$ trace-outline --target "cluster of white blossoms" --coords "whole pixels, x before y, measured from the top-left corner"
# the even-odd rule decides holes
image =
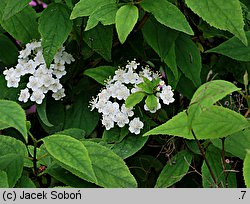
[[[163,103],[167,105],[174,102],[173,93],[170,85],[166,85],[164,81],[160,79],[162,77],[157,73],[153,72],[148,66],[144,67],[140,66],[142,71],[136,72],[140,64],[133,60],[127,64],[125,68],[120,68],[115,71],[115,75],[107,81],[106,85],[97,96],[97,97],[90,101],[91,110],[97,109],[102,115],[102,123],[105,127],[107,131],[112,128],[116,125],[121,128],[128,124],[130,133],[139,134],[144,125],[138,116],[133,118],[134,114],[133,107],[128,109],[125,105],[125,100],[133,93],[140,92],[144,91],[136,85],[144,82],[144,77],[151,81],[154,79],[159,79],[159,83],[157,86],[155,95],[156,95],[158,104],[155,110],[150,110],[145,103],[144,107],[145,111],[149,111],[152,113],[154,113],[161,108],[160,98]]]
[[[64,89],[60,82],[60,78],[66,74],[65,68],[65,64],[69,64],[74,61],[74,59],[71,54],[67,53],[63,47],[60,48],[56,54],[49,68],[46,67],[45,61],[43,56],[43,52],[41,42],[33,41],[35,42],[28,43],[25,48],[19,52],[18,60],[18,64],[14,67],[5,70],[3,73],[7,82],[7,86],[17,88],[19,85],[21,77],[28,74],[28,80],[27,87],[20,92],[18,100],[25,103],[29,100],[36,102],[37,104],[41,104],[45,96],[48,91],[52,91],[52,96],[55,100],[59,100],[65,96]]]

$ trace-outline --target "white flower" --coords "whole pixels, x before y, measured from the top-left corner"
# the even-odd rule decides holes
[[[132,108],[126,108],[125,104],[123,104],[121,108],[121,112],[127,115],[128,117],[132,117],[134,115],[134,111],[133,113]]]
[[[148,67],[144,67],[146,68],[143,68],[139,75],[142,77],[142,76],[145,77],[151,81],[152,81],[153,77],[152,79],[152,72]]]
[[[31,48],[30,47],[26,47],[26,49],[22,50],[19,52],[19,56],[17,57],[25,59],[26,58],[31,54]]]
[[[66,64],[63,62],[66,62],[67,64],[71,64],[70,63],[75,61],[75,60],[71,54],[64,52],[63,51],[62,56],[60,61],[62,64]]]
[[[48,75],[43,75],[41,78],[41,79],[43,86],[48,87],[56,82],[55,81],[55,80],[52,76],[52,74],[46,74]]]
[[[114,121],[109,117],[104,115],[102,119],[102,123],[105,127],[107,131],[108,130],[114,127]]]
[[[98,95],[100,101],[108,101],[111,95],[110,91],[106,89],[103,89]]]
[[[34,91],[31,96],[30,99],[32,101],[36,102],[37,104],[41,104],[43,100],[45,97],[44,93],[40,90],[36,90],[38,91]]]
[[[142,129],[144,125],[143,122],[142,123],[138,117],[136,118],[134,118],[131,122],[130,120],[129,127],[129,131],[132,133],[139,134],[141,129]]]
[[[20,78],[18,77],[12,76],[8,78],[7,83],[7,87],[10,87],[8,88],[12,87],[17,88],[19,84]]]
[[[108,101],[103,109],[103,111],[102,111],[104,115],[109,115],[112,119],[119,111],[119,104],[116,102],[112,103],[111,101]]]
[[[126,74],[125,70],[121,69],[119,69],[115,71],[115,76],[114,74],[113,80],[123,82],[124,80],[125,72]]]
[[[129,70],[128,72],[124,74],[124,83],[127,84],[135,84],[139,79],[139,75],[136,73],[132,71],[134,70]]]
[[[20,64],[17,64],[16,67],[15,71],[15,75],[18,77],[20,77],[26,74],[25,71],[24,67]]]
[[[37,52],[37,53],[34,59],[34,60],[36,64],[36,66],[39,66],[40,64],[44,64],[45,62],[42,51],[41,51]]]
[[[64,94],[65,89],[63,88],[61,89],[56,92],[52,94],[52,96],[55,100],[59,100],[64,97],[65,97],[65,92]]]
[[[114,121],[116,122],[119,127],[123,127],[127,124],[129,123],[129,119],[127,115],[121,112],[117,112],[117,113],[114,117]]]
[[[90,103],[91,111],[95,109],[96,107],[98,109],[97,105],[98,103],[98,97],[94,98],[94,96],[91,101],[88,103]]]
[[[162,88],[162,92],[157,95],[162,99],[162,100],[164,104],[168,105],[176,100],[173,98],[174,94],[171,89],[171,86],[164,85]]]
[[[61,88],[62,90],[62,84],[60,84],[59,79],[55,79],[53,84],[52,84],[48,87],[50,91],[51,89],[54,93],[60,90]]]
[[[36,69],[36,63],[32,60],[30,60],[24,65],[25,73],[30,74],[34,74],[34,73]]]
[[[15,77],[15,70],[12,66],[11,68],[3,71],[4,76],[5,74],[5,79],[8,80],[11,78]]]
[[[53,72],[52,72],[56,77],[57,78],[59,79],[66,74],[66,71],[57,70],[53,70]]]
[[[36,77],[32,76],[29,77],[29,82],[27,83],[27,87],[33,90],[33,91],[37,91],[43,84],[41,78]]]
[[[65,69],[65,65],[64,65],[60,63],[56,63],[55,65],[54,63],[53,69],[55,70],[64,71]]]
[[[137,69],[137,66],[141,64],[139,63],[138,63],[134,60],[136,59],[132,60],[130,63],[128,60],[128,65],[127,63],[126,68],[130,69],[128,70],[133,70]]]
[[[21,90],[18,100],[25,103],[27,102],[30,96],[30,94],[28,88],[24,88],[26,89]]]

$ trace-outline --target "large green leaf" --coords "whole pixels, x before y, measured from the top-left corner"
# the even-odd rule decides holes
[[[0,34],[0,47],[5,49],[0,49],[0,62],[2,62],[6,65],[13,65],[17,62],[18,56],[18,50],[17,48],[11,40],[6,36],[2,34]]]
[[[109,4],[107,4],[95,10],[89,17],[85,31],[92,29],[94,27],[100,22],[104,25],[108,25],[115,24],[115,19],[116,13],[118,9],[118,5],[113,3]]]
[[[96,111],[91,111],[89,107],[89,103],[92,94],[90,93],[83,92],[82,94],[77,97],[75,101],[69,109],[67,110],[65,120],[64,129],[73,128],[79,128],[85,130],[87,135],[91,134],[97,125],[99,120],[99,115]]]
[[[172,158],[171,159],[163,169],[160,174],[157,180],[155,187],[160,188],[164,188],[169,187],[182,179],[187,173],[189,169],[191,162],[192,158],[192,154],[186,150],[184,150],[179,152]]]
[[[12,127],[16,129],[21,133],[27,143],[28,139],[26,124],[26,118],[24,110],[15,102],[11,101],[4,100],[0,100],[0,130],[3,129],[7,128]]]
[[[232,37],[232,38],[222,43],[218,46],[206,51],[207,52],[213,52],[221,54],[229,57],[236,60],[243,61],[250,61],[250,45],[248,44],[247,46],[242,43],[237,37]],[[250,41],[250,31],[247,31],[246,34],[248,41]]]
[[[115,25],[118,35],[118,37],[121,43],[123,44],[126,40],[129,34],[133,29],[139,17],[139,13],[138,8],[134,5],[125,5],[121,7],[117,10],[115,21]]]
[[[244,30],[244,24],[241,5],[239,0],[229,0],[231,1],[225,0],[185,0],[186,3],[191,10],[212,26],[213,26],[222,30],[226,30],[232,33],[237,37],[246,45],[247,45],[247,39]]]
[[[245,129],[245,130],[235,133],[229,136],[225,139],[224,146],[225,151],[230,153],[235,156],[239,157],[240,159],[244,160],[245,156],[247,152],[247,148],[248,150],[250,146],[250,129]],[[221,140],[219,139],[213,139],[215,140],[211,140],[214,146],[215,146],[218,148],[222,148]]]
[[[158,101],[157,100],[158,98],[152,94],[150,95],[148,95],[145,101],[146,106],[150,109],[148,110],[152,110],[152,111],[156,109],[158,105]]]
[[[122,141],[114,144],[107,144],[99,143],[103,145],[103,146],[107,146],[109,148],[119,156],[124,159],[125,159],[133,155],[137,152],[144,146],[148,139],[148,137],[136,136],[136,137],[132,134],[127,135]]]
[[[164,25],[173,29],[192,35],[194,34],[184,15],[182,13],[177,7],[168,1],[166,0],[159,0],[155,1],[149,0],[143,0],[141,3],[142,8],[146,11],[152,13],[159,22]]]
[[[0,188],[9,188],[8,179],[7,173],[4,171],[0,170]]]
[[[220,80],[215,80],[206,83],[199,87],[194,94],[191,100],[188,110],[188,116],[189,124],[190,126],[194,117],[199,117],[202,108],[211,106],[219,100],[223,98],[232,92],[240,90],[240,88],[238,88],[232,83],[226,81]]]
[[[110,61],[111,61],[111,51],[112,47],[113,31],[113,27],[111,26],[104,26],[100,24],[99,25],[92,29],[88,31],[84,32],[84,40],[91,49],[101,55],[105,60]]]
[[[243,167],[243,173],[245,184],[247,188],[250,188],[250,151],[249,149],[244,160]]]
[[[22,174],[24,163],[24,159],[21,155],[17,154],[7,154],[3,156],[0,156],[0,170],[5,171],[7,174],[9,187],[12,188],[13,188],[16,183],[21,176]]]
[[[192,127],[197,138],[200,139],[213,139],[227,136],[234,133],[244,129],[245,128],[249,127],[249,123],[242,115],[231,110],[220,106],[210,106],[212,107],[202,109],[202,111],[199,116],[199,117],[194,119],[193,122]],[[178,136],[189,139],[194,139],[193,135],[188,127],[188,117],[185,110],[168,121],[164,124],[157,127],[144,134],[145,136],[149,135],[166,134],[171,135]]]
[[[28,7],[28,2],[29,4],[30,0],[8,0],[7,3],[6,7],[5,8],[3,16],[3,20],[6,20],[18,13],[22,11],[27,5]]]
[[[0,1],[0,23],[5,30],[17,40],[18,40],[24,43],[27,43],[34,39],[39,39],[40,37],[38,31],[38,25],[36,20],[37,16],[37,15],[33,8],[29,7],[27,7],[20,12],[6,20],[2,20],[2,18],[5,6],[5,2],[4,1]]]
[[[92,162],[93,167],[97,180],[97,184],[103,187],[109,188],[136,187],[137,185],[135,178],[133,177],[125,163],[121,158],[109,149],[99,144],[85,140],[83,143],[86,147],[89,153],[90,159]]]
[[[228,171],[223,173],[223,169],[221,155],[221,151],[212,145],[210,145],[206,151],[206,158],[208,162],[215,177],[217,186],[225,188],[228,186],[230,188],[235,188],[237,187],[236,174],[233,172]],[[216,187],[213,180],[209,170],[205,162],[203,162],[202,168],[201,173],[202,171],[202,179],[203,187],[206,188],[212,187]],[[230,170],[231,169],[230,165],[226,165],[226,170]]]
[[[78,17],[89,16],[97,9],[107,4],[116,3],[116,0],[80,0],[74,7],[70,17],[72,19],[74,19]]]
[[[87,150],[84,144],[81,142],[77,140],[72,137],[64,135],[54,135],[47,137],[43,138],[43,140],[45,147],[51,156],[55,158],[59,163],[62,167],[68,170],[74,174],[85,180],[95,183],[96,179],[95,174],[92,167],[92,163]]]
[[[67,170],[63,168],[54,162],[53,164],[49,165],[47,169],[46,168],[46,173],[47,173],[59,181],[71,187],[78,188],[85,188],[96,187],[96,185],[92,183],[90,183],[86,181],[81,179],[73,174]]]
[[[194,42],[188,36],[184,35],[179,35],[177,39],[176,40],[175,49],[176,47],[176,60],[177,64],[180,69],[184,74],[184,75],[192,81],[196,87],[200,86],[201,82],[200,75],[202,66],[200,53],[199,52],[198,48]]]
[[[115,74],[116,68],[111,66],[98,66],[100,67],[92,68],[88,69],[84,71],[84,74],[90,77],[95,80],[99,83],[103,85],[105,85],[105,81],[111,77]]]
[[[125,104],[127,108],[131,108],[135,106],[137,104],[141,102],[146,95],[144,92],[137,92],[130,94],[127,99],[126,98]]]
[[[45,61],[48,67],[52,61],[57,51],[67,39],[70,32],[71,32],[72,28],[72,21],[69,19],[70,15],[70,11],[67,6],[59,3],[54,3],[56,4],[51,4],[43,11],[41,16],[39,19],[39,31],[41,34],[42,39],[43,55],[45,59]]]
[[[175,53],[175,41],[178,35],[178,32],[162,25],[152,18],[149,18],[146,23],[143,27],[142,29],[144,38],[146,41],[154,50],[161,58],[161,60],[165,62],[171,69],[176,79],[178,76],[178,72],[176,64]]]

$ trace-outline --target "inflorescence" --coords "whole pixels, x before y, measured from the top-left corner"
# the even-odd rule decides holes
[[[151,111],[147,106],[145,102],[144,106],[144,110],[149,112],[154,113],[161,108],[160,100],[165,104],[169,105],[170,103],[174,102],[173,94],[171,86],[165,84],[165,83],[161,78],[160,74],[152,71],[148,66],[144,67],[140,66],[142,69],[137,73],[138,68],[140,64],[133,60],[127,64],[125,68],[120,68],[115,71],[115,75],[111,78],[107,80],[106,85],[100,92],[90,103],[91,110],[97,109],[102,115],[102,123],[105,127],[107,131],[112,128],[116,125],[121,128],[128,124],[130,133],[139,134],[144,125],[139,117],[134,117],[134,107],[128,109],[125,105],[125,100],[132,94],[137,92],[141,92],[143,91],[140,87],[136,86],[144,82],[144,77],[151,81],[157,79],[159,80],[156,90],[155,95],[157,98],[157,105],[155,109]]]
[[[18,60],[18,64],[14,67],[7,69],[3,72],[7,81],[7,86],[17,88],[20,84],[20,80],[22,76],[27,75],[29,76],[27,86],[26,88],[21,90],[18,100],[25,103],[29,100],[36,102],[37,104],[41,104],[47,92],[52,91],[52,96],[55,100],[59,100],[65,96],[64,89],[60,81],[61,77],[66,75],[65,64],[71,64],[74,60],[71,54],[67,53],[64,47],[60,48],[54,57],[49,69],[46,66],[45,61],[43,55],[43,50],[40,42],[34,41],[35,42],[28,43],[24,49],[19,52]]]

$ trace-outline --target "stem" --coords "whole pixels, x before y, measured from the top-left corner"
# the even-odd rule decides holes
[[[222,143],[222,149],[221,153],[222,161],[223,171],[225,176],[226,188],[228,188],[228,173],[226,168],[225,153],[225,138],[223,138],[221,139]]]
[[[138,27],[136,27],[134,32],[136,32],[140,30],[144,25],[148,19],[150,15],[150,13],[146,12],[145,13],[143,17],[140,21],[140,23],[139,21],[137,26]]]
[[[78,55],[78,59],[80,59],[82,54],[82,46],[83,42],[81,41],[83,41],[83,37],[84,29],[83,30],[84,26],[84,18],[82,18],[81,26],[80,31],[79,46]]]
[[[191,132],[199,148],[201,154],[209,170],[211,176],[213,180],[215,185],[216,185],[217,189],[219,186],[217,184],[216,178],[208,161],[205,155],[204,148],[203,150],[202,146],[196,136],[192,128],[191,131]]]

